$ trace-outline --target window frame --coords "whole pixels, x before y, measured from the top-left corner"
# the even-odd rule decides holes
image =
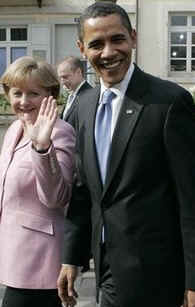
[[[192,47],[195,47],[195,44],[192,44],[192,33],[195,33],[195,26],[192,26],[192,17],[195,17],[195,12],[169,12],[168,21],[168,77],[190,78],[195,78],[195,71],[191,71],[191,64],[192,60],[195,60],[195,58],[192,58],[191,51],[192,53]],[[171,56],[171,47],[175,46],[179,46],[179,44],[172,44],[171,41],[171,33],[175,33],[177,32],[186,32],[186,58],[181,58],[187,60],[186,61],[186,71],[171,71],[171,62],[174,58],[172,57]],[[174,16],[187,16],[187,25],[183,26],[172,26],[171,23],[171,17]],[[175,58],[178,59],[179,60],[180,58]]]
[[[0,41],[0,48],[5,48],[6,50],[6,68],[12,61],[12,54],[11,49],[14,48],[26,48],[26,54],[30,53],[29,52],[29,47],[31,43],[30,44],[29,35],[29,26],[27,25],[0,25],[0,29],[6,29],[6,40],[4,41]],[[11,29],[15,29],[13,28],[23,28],[27,29],[27,40],[11,40]]]

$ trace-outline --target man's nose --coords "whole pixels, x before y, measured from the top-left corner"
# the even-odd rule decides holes
[[[111,43],[107,43],[104,47],[102,53],[102,57],[107,57],[114,56],[112,55],[116,52],[115,51],[112,44]]]

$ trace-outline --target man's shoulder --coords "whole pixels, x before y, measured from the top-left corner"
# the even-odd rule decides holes
[[[85,92],[85,91],[90,89],[93,88],[91,84],[87,81],[85,80],[81,87],[80,88],[78,92],[78,94]]]
[[[167,105],[167,106],[176,102],[186,101],[190,101],[190,105],[192,102],[191,95],[185,88],[174,82],[158,77],[146,72],[142,71],[139,67],[135,66],[135,70],[128,88],[128,93],[130,97],[135,98],[136,101],[140,101],[140,103],[148,104],[161,105]],[[140,97],[143,98],[144,99],[140,99]]]
[[[92,99],[99,94],[100,90],[100,87],[99,86],[93,87],[88,83],[89,86],[81,91],[80,90],[79,96],[79,100],[85,100],[87,96],[88,99]]]
[[[175,82],[155,76],[149,73],[141,71],[142,72],[144,77],[146,78],[149,89],[153,89],[152,90],[162,94],[161,90],[167,92],[165,93],[170,93],[174,92],[178,93],[185,92],[186,90],[186,89]]]
[[[84,87],[89,89],[92,88],[93,88],[91,84],[87,81],[85,81],[83,85]]]
[[[81,93],[78,97],[78,102],[76,105],[76,110],[80,115],[83,114],[83,116],[88,116],[87,114],[91,112],[95,107],[99,100],[100,90],[99,86],[95,87],[92,87]]]

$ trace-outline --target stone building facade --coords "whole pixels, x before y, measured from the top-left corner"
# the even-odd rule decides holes
[[[117,0],[117,4],[125,8],[128,13],[133,25],[137,30],[138,35],[137,40],[137,48],[135,52],[134,59],[141,68],[160,77],[173,80],[188,88],[195,82],[195,7],[194,0]],[[76,24],[79,16],[85,7],[95,2],[95,0],[0,0],[0,75],[9,63],[19,56],[27,54],[38,58],[45,59],[52,64],[56,64],[65,56],[70,54],[80,56],[76,43],[77,36],[76,29]],[[86,62],[86,67],[88,70],[90,79],[90,67]]]

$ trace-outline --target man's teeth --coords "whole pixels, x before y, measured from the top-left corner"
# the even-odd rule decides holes
[[[107,68],[113,68],[117,67],[120,63],[120,61],[116,61],[118,62],[110,63],[104,63],[104,67]]]

